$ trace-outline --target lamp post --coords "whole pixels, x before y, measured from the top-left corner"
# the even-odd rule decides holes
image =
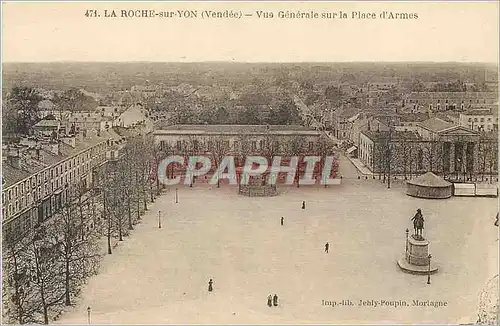
[[[408,253],[408,240],[409,230],[408,228],[405,230],[406,234],[406,241],[405,252]]]
[[[87,308],[87,309],[88,324],[91,324],[91,309],[89,305]]]
[[[178,188],[176,188],[175,191],[175,203],[178,203]]]
[[[430,253],[428,256],[428,273],[427,284],[431,284],[430,276],[431,274],[431,259],[432,257]]]
[[[159,211],[158,214],[158,228],[162,229],[161,228],[161,211]]]

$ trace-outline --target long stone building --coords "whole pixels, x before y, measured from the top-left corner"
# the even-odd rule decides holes
[[[17,144],[3,145],[2,180],[2,223],[4,236],[20,237],[55,214],[68,199],[70,195],[70,191],[76,187],[83,192],[89,189],[92,184],[93,170],[104,163],[108,159],[115,141],[120,137],[111,131],[101,131],[98,135],[91,132],[86,133],[85,138],[82,134],[56,139],[45,139],[37,137],[24,138]]]
[[[221,156],[230,155],[235,156],[237,165],[241,166],[245,156],[252,155],[258,155],[267,157],[270,165],[273,156],[282,156],[282,165],[287,164],[289,156],[297,156],[316,155],[324,157],[332,153],[331,144],[322,141],[322,133],[302,126],[288,125],[173,125],[153,132],[155,141],[164,155],[206,155],[211,156],[216,155]],[[338,165],[335,161],[331,176],[335,177]],[[299,160],[299,174],[302,166]]]

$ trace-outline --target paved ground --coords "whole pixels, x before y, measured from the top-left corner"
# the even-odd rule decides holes
[[[377,180],[359,180],[348,177],[357,175],[356,167],[341,161],[341,171],[345,177],[344,185],[327,188],[283,188],[281,196],[270,198],[249,198],[238,196],[234,188],[209,189],[200,187],[179,189],[179,203],[175,205],[173,192],[166,193],[156,202],[132,235],[104,260],[101,273],[90,281],[78,306],[61,317],[60,324],[87,323],[86,306],[92,306],[92,323],[248,323],[455,323],[476,321],[479,293],[489,279],[497,273],[498,231],[493,225],[498,200],[485,198],[452,198],[444,201],[422,200],[406,196],[402,187],[396,183],[388,190]],[[432,285],[426,285],[426,277],[406,274],[400,271],[396,263],[404,252],[405,229],[410,226],[410,219],[419,206],[427,221],[424,234],[431,242],[430,250],[441,271],[432,277]],[[413,299],[447,301],[447,307],[358,307],[358,300],[407,300],[410,304]],[[280,307],[267,308],[266,297],[275,293],[280,296]],[[322,300],[341,301],[352,300],[355,306],[323,306]],[[157,226],[157,210],[164,212],[161,230]],[[214,293],[207,292],[209,278],[214,278]],[[331,247],[328,255],[322,251],[327,240]],[[307,201],[307,210],[300,209],[302,200]],[[285,226],[279,226],[280,216],[285,216]]]
[[[354,166],[355,164],[355,166],[361,175],[372,176],[373,174],[361,161],[359,158],[349,158],[349,159]]]

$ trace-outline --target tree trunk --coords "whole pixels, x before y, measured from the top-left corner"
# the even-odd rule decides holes
[[[132,223],[131,205],[130,193],[127,200],[128,214],[128,218],[129,230],[133,230],[134,229]]]
[[[13,253],[14,273],[15,277],[14,278],[14,288],[16,301],[17,317],[19,324],[23,324],[23,309],[21,304],[20,291],[20,286],[19,284],[17,275],[19,275],[18,271],[18,267],[15,250]]]
[[[123,237],[122,226],[122,222],[120,219],[119,228],[119,241],[123,241]]]
[[[79,194],[79,198],[78,202],[80,214],[81,226],[81,240],[83,241],[85,237],[84,226],[85,222],[83,221],[85,220],[84,217],[82,204],[81,199],[81,194]],[[71,201],[70,204],[71,206]]]
[[[70,292],[70,266],[69,259],[68,257],[64,257],[66,258],[65,265],[65,304],[66,306],[70,306],[71,305]]]
[[[112,254],[111,241],[111,221],[109,216],[108,218],[107,235],[108,253],[108,254]]]
[[[43,304],[43,308],[44,320],[44,324],[48,325],[49,323],[48,308],[46,304]]]

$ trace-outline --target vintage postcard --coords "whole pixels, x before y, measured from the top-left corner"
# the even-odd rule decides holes
[[[248,1],[90,2],[45,2],[3,1],[2,6],[2,324],[498,324],[498,106],[499,2],[465,2],[256,2]]]

